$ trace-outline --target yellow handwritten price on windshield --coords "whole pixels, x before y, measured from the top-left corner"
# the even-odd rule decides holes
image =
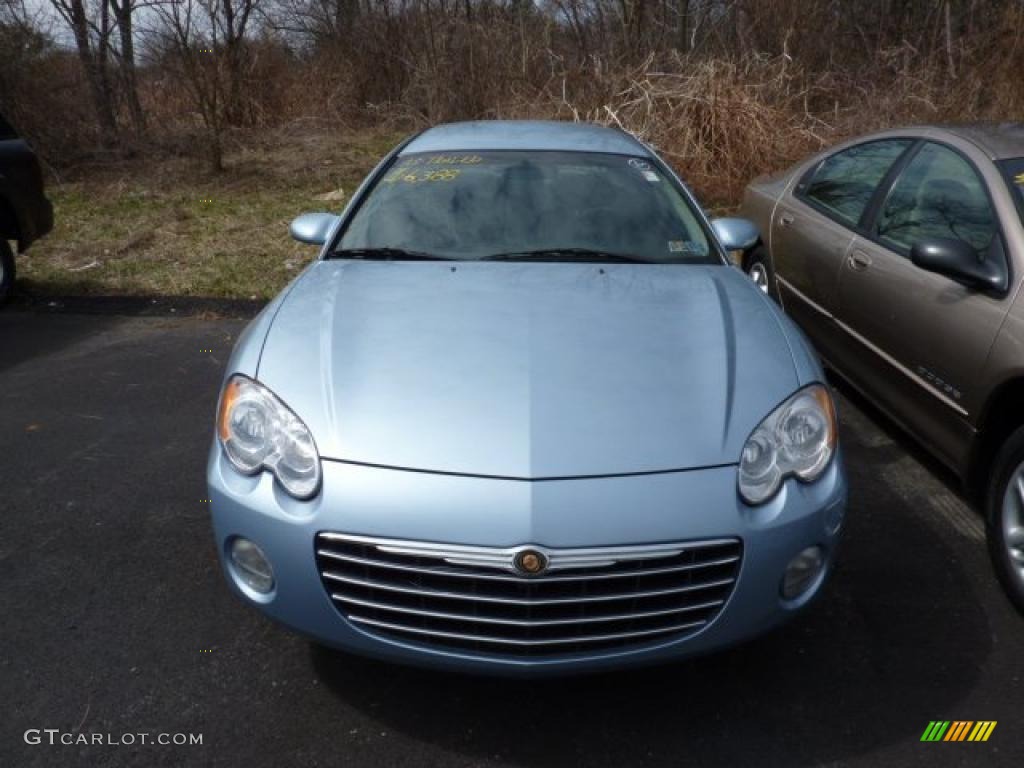
[[[424,169],[410,170],[406,168],[400,168],[390,173],[382,179],[383,183],[392,184],[399,182],[407,184],[417,184],[423,182],[450,181],[458,177],[460,170],[453,169],[428,170]]]

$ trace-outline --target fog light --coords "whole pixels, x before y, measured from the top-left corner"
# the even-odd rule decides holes
[[[274,589],[274,578],[272,566],[260,548],[253,542],[247,539],[239,537],[233,540],[230,547],[230,556],[234,572],[238,580],[254,591],[262,595],[268,594]]]
[[[821,572],[824,565],[824,555],[820,546],[812,546],[801,551],[787,565],[781,585],[781,594],[784,599],[791,600],[800,596],[813,584]]]

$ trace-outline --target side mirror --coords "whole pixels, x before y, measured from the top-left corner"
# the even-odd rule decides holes
[[[994,291],[1004,291],[1007,287],[1007,275],[1004,262],[991,249],[988,258],[980,258],[977,251],[970,245],[962,240],[950,238],[929,238],[916,243],[911,247],[910,256],[912,263],[924,270],[943,275],[973,288]]]
[[[717,238],[727,251],[741,251],[750,249],[757,243],[760,238],[759,228],[752,222],[742,218],[716,218],[711,221],[711,226]]]
[[[291,236],[296,240],[303,243],[318,245],[323,245],[333,228],[339,220],[338,216],[322,212],[301,214],[291,222],[289,229]]]

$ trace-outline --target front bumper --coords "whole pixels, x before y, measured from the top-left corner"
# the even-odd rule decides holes
[[[816,483],[802,484],[790,478],[775,498],[759,508],[746,507],[737,496],[735,467],[634,476],[531,482],[432,474],[323,461],[323,490],[313,501],[298,502],[280,489],[267,472],[249,478],[236,473],[215,441],[208,462],[208,479],[215,536],[226,577],[239,595],[279,622],[326,645],[397,662],[465,671],[527,675],[575,672],[668,661],[729,646],[770,629],[796,613],[816,595],[830,571],[846,502],[846,483],[840,454]],[[494,547],[531,544],[549,548],[601,547],[735,537],[743,541],[743,559],[735,586],[721,613],[700,631],[680,639],[660,640],[629,648],[533,659],[466,653],[385,638],[356,627],[341,615],[322,584],[314,553],[315,534],[322,531],[386,538]],[[258,596],[238,586],[227,555],[231,540],[240,535],[258,544],[274,568],[275,588],[269,596]],[[825,568],[812,586],[794,601],[783,601],[779,587],[786,565],[802,549],[816,544],[825,552]]]

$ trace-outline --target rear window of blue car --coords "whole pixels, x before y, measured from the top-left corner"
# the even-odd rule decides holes
[[[501,253],[563,249],[585,249],[623,254],[658,263],[721,263],[688,197],[656,164],[645,158],[582,152],[485,151],[403,154],[386,170],[363,200],[336,246],[340,249],[397,248],[431,253],[445,258],[475,260]]]

